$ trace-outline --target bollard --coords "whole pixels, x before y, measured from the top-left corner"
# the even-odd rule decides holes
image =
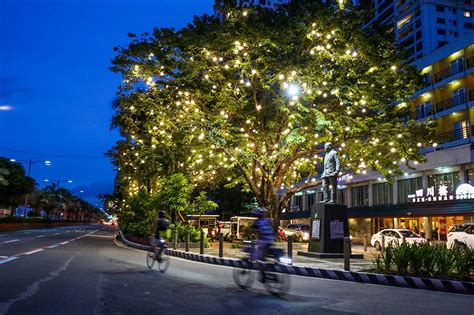
[[[364,252],[367,252],[368,240],[368,235],[366,234],[364,234],[364,241],[363,239],[364,243]]]
[[[176,250],[177,248],[178,235],[178,231],[176,229],[174,232],[173,247],[173,249]]]
[[[223,235],[221,234],[219,234],[219,257],[223,257]]]
[[[292,259],[293,247],[293,236],[291,235],[287,237],[288,244],[287,242],[287,244],[288,258]]]
[[[190,236],[190,232],[188,229],[186,237],[186,246],[185,251],[188,252],[189,252],[189,248]]]
[[[385,249],[385,238],[384,234],[382,234],[381,239],[381,251],[384,251]]]
[[[201,255],[204,254],[204,232],[205,231],[201,230],[200,239],[200,253]]]
[[[344,237],[344,270],[346,271],[350,271],[350,262],[351,246],[351,242],[349,237]]]

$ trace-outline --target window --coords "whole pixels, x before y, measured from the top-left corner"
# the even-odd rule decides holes
[[[456,39],[458,36],[458,32],[456,31],[455,32],[454,30],[453,35]]]
[[[311,209],[312,205],[314,205],[316,201],[316,194],[314,193],[310,194],[308,194],[306,195],[307,201],[307,208],[310,209]]]
[[[464,69],[464,57],[461,57],[455,60],[450,63],[451,73],[451,75],[453,75],[457,73],[462,72]]]
[[[453,172],[451,173],[438,174],[432,175],[428,175],[428,188],[434,187],[434,196],[439,196],[441,191],[441,194],[443,194],[443,190],[440,191],[440,188],[446,188],[447,194],[454,194],[457,187],[460,183],[460,179],[459,172]]]
[[[471,170],[466,170],[466,174],[467,178],[469,184],[474,185],[474,169],[469,169]]]
[[[473,23],[467,22],[464,23],[465,28],[472,29],[473,27]]]
[[[355,187],[352,188],[352,205],[353,207],[362,206],[367,206],[368,204],[368,187],[366,184],[365,186],[361,186]]]
[[[386,183],[378,183],[372,185],[373,197],[373,204],[376,205],[380,205],[391,204],[392,202],[392,184]]]
[[[398,180],[398,203],[405,203],[409,202],[408,194],[409,195],[415,194],[416,190],[422,189],[422,177],[415,177],[417,178],[412,178],[408,179]]]
[[[464,16],[467,17],[471,17],[471,12],[469,11],[464,11]]]
[[[299,196],[293,196],[293,201],[291,206],[291,210],[294,211],[301,211],[302,209],[302,195],[297,195]]]
[[[466,94],[464,86],[463,88],[461,88],[452,92],[453,107],[454,106],[455,106],[463,104],[466,102]]]
[[[423,103],[416,107],[416,111],[415,116],[416,114],[416,119],[420,119],[428,116],[432,114],[431,110],[431,106],[430,101],[426,101],[428,102]]]
[[[346,204],[346,189],[338,189],[337,192],[337,202],[340,204]]]
[[[465,139],[468,138],[469,134],[469,124],[467,120],[461,120],[463,121],[459,121],[454,124],[454,132],[455,140]]]
[[[446,30],[444,29],[437,29],[437,34],[440,35],[446,35]]]
[[[438,6],[436,6],[436,11],[439,12],[445,12],[445,7],[441,6],[436,5]]]
[[[438,16],[437,21],[437,23],[440,24],[445,24],[446,23],[444,18],[439,18]]]

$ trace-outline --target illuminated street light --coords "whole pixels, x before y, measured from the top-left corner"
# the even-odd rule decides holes
[[[30,178],[32,165],[39,163],[44,163],[44,165],[49,166],[51,166],[51,161],[47,160],[31,160],[33,159],[25,160],[17,160],[12,158],[10,161],[15,163],[16,162],[22,162],[28,164],[28,171],[27,176]]]
[[[57,187],[59,187],[60,183],[66,182],[68,183],[72,183],[73,181],[69,179],[58,179],[54,180],[48,179],[44,179],[45,182],[51,182],[56,183]]]

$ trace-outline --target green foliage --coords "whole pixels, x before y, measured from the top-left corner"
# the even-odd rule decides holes
[[[231,244],[231,248],[236,249],[240,249],[242,247],[241,243],[234,242]]]
[[[398,245],[394,251],[393,249],[393,263],[399,272],[399,273],[403,274],[407,273],[408,268],[411,255],[412,255],[412,247],[408,244],[406,242],[402,242],[399,246]]]
[[[184,174],[180,173],[172,175],[165,180],[159,193],[157,197],[158,203],[160,208],[166,210],[174,222],[178,219],[178,215],[182,212],[188,210],[193,189],[193,185],[189,181]]]
[[[376,272],[395,274],[410,274],[418,276],[445,278],[457,278],[463,280],[473,280],[472,274],[474,269],[474,249],[459,246],[451,249],[447,248],[445,244],[439,245],[431,245],[427,243],[419,244],[411,244],[403,243],[399,245],[394,245],[390,244],[385,250],[375,255],[373,262]]]
[[[119,219],[120,227],[126,234],[130,234],[141,237],[148,237],[154,233],[154,225],[157,215],[157,201],[155,196],[150,195],[141,190],[138,194],[130,198],[129,203],[127,208],[122,210],[117,213]]]
[[[22,202],[24,197],[29,193],[33,192],[35,188],[35,183],[34,179],[25,175],[25,171],[23,167],[20,163],[12,162],[6,158],[0,158],[0,205],[5,206],[16,206]]]
[[[245,185],[243,189],[254,194],[259,205],[269,208],[271,217],[277,220],[292,195],[302,190],[319,185],[315,165],[322,162],[322,143],[330,141],[340,150],[341,162],[346,171],[358,172],[373,169],[388,177],[400,172],[400,164],[392,162],[405,160],[408,168],[412,167],[414,161],[422,161],[417,144],[429,145],[433,132],[432,121],[403,123],[399,116],[399,108],[392,105],[397,100],[404,100],[415,91],[419,77],[415,69],[393,50],[393,37],[375,28],[362,28],[366,14],[355,9],[343,10],[311,0],[301,0],[280,6],[278,10],[250,7],[242,15],[242,7],[228,1],[220,10],[222,18],[206,15],[198,17],[181,30],[155,29],[152,34],[134,37],[128,47],[117,47],[111,70],[122,75],[112,125],[119,128],[123,138],[109,154],[119,169],[120,186],[127,195],[136,193],[136,189],[145,189],[150,193],[158,191],[160,180],[182,172],[199,190],[220,183],[231,185]],[[174,201],[169,193],[163,202],[175,215],[186,209],[187,191],[183,185],[169,190],[181,192]],[[284,195],[278,196],[281,186],[286,187]],[[290,88],[297,91],[297,95],[289,95]],[[316,179],[304,182],[305,177]],[[300,181],[303,185],[291,186]]]
[[[198,242],[200,241],[200,237],[201,231],[197,228],[188,225],[183,223],[178,223],[171,226],[172,234],[172,238],[176,230],[178,233],[178,242],[185,242],[186,240],[186,236],[189,230],[190,236],[190,242]]]
[[[205,192],[201,191],[197,197],[196,197],[192,203],[190,212],[194,214],[202,214],[206,212],[207,211],[213,211],[218,208],[218,204],[213,201],[208,199]]]

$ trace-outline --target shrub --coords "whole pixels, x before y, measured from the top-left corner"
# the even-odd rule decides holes
[[[457,278],[463,280],[472,280],[472,274],[474,267],[474,250],[466,247],[457,246],[451,249],[447,248],[445,244],[437,245],[431,245],[427,243],[421,244],[409,244],[403,243],[399,245],[394,245],[390,244],[386,249],[375,255],[373,261],[376,272],[388,273],[411,274],[418,276],[434,276],[442,278]]]
[[[393,263],[397,269],[398,273],[404,274],[408,272],[408,268],[411,255],[412,256],[413,256],[412,251],[412,247],[408,244],[406,242],[402,242],[400,245],[393,247]]]

